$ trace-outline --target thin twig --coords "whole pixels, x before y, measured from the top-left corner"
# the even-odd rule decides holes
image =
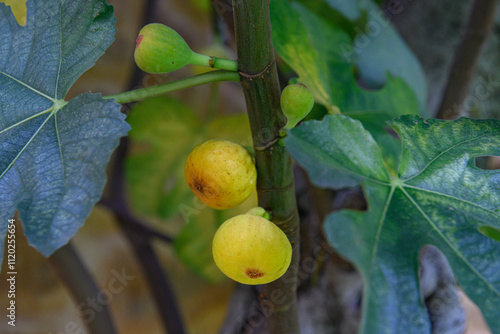
[[[465,31],[459,46],[456,50],[454,61],[451,68],[446,88],[437,114],[437,118],[446,119],[455,119],[459,117],[465,101],[468,95],[471,83],[475,75],[478,62],[482,49],[491,29],[495,17],[498,0],[475,0],[473,5]]]
[[[224,70],[219,70],[201,74],[167,83],[157,85],[124,92],[102,97],[106,99],[113,99],[119,103],[127,103],[137,101],[156,96],[158,96],[209,83],[216,82],[226,81],[239,82],[239,77],[238,73]]]
[[[164,271],[156,254],[150,243],[152,234],[152,229],[146,228],[146,225],[139,222],[130,212],[128,203],[126,197],[124,164],[128,149],[128,138],[121,138],[120,144],[115,153],[113,166],[108,183],[108,195],[101,201],[112,208],[123,232],[129,241],[147,279],[161,319],[167,333],[175,333],[184,334],[185,332],[183,320],[177,304],[176,298],[166,272]],[[143,25],[152,21],[155,13],[155,0],[148,0]],[[131,89],[141,82],[142,72],[135,66],[129,87]],[[170,242],[171,238],[162,236],[163,239]],[[155,237],[160,237],[157,233]]]
[[[107,199],[103,199],[97,204],[101,204],[109,210],[112,211],[114,215],[125,221],[138,233],[148,237],[149,239],[154,238],[161,240],[167,243],[173,243],[174,239],[173,237],[155,229],[144,222],[135,217],[131,214],[127,212],[123,212],[121,208],[116,206],[116,203]]]
[[[78,254],[70,243],[60,248],[49,257],[48,261],[57,274],[60,279],[66,286],[73,298],[76,305],[88,305],[90,300],[95,300],[98,296],[101,290],[81,260]],[[90,334],[99,334],[104,333],[109,334],[113,334],[117,333],[107,304],[103,303],[96,304],[94,301],[93,308],[95,317],[81,318]]]
[[[175,295],[166,272],[164,271],[156,254],[150,243],[151,232],[139,227],[144,225],[138,223],[128,210],[128,205],[125,198],[124,175],[124,162],[128,148],[128,139],[123,137],[117,150],[114,163],[114,167],[108,184],[110,196],[102,202],[113,209],[115,215],[122,230],[129,241],[147,279],[154,299],[158,308],[159,313],[163,323],[168,333],[174,333],[185,334],[184,324],[178,307]]]

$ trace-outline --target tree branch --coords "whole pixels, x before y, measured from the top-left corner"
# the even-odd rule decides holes
[[[238,59],[242,85],[245,95],[255,151],[256,166],[258,174],[257,185],[259,205],[272,213],[272,221],[283,230],[289,239],[293,248],[292,261],[288,270],[280,279],[261,287],[260,299],[264,314],[267,318],[267,326],[270,333],[285,333],[290,334],[299,333],[299,327],[296,300],[297,276],[299,261],[299,222],[294,187],[294,182],[291,157],[284,147],[279,144],[279,132],[285,125],[286,119],[281,110],[280,103],[280,91],[271,36],[269,0],[233,0],[234,21],[238,52]]]
[[[89,298],[97,298],[101,290],[81,260],[78,254],[70,243],[60,248],[49,257],[48,261],[57,274],[60,279],[66,286],[73,298],[76,305],[87,305]],[[99,334],[104,333],[113,334],[117,333],[107,304],[99,304],[94,314],[94,318],[88,320],[81,318],[90,334]]]
[[[128,138],[122,138],[119,146],[116,152],[113,171],[108,184],[109,190],[108,198],[102,201],[106,206],[111,207],[121,228],[131,245],[138,261],[142,268],[148,281],[152,295],[156,303],[162,321],[168,333],[175,333],[184,334],[185,331],[182,317],[178,308],[175,295],[166,272],[164,271],[156,254],[150,243],[150,239],[151,235],[138,228],[138,225],[128,209],[128,204],[125,198],[124,175],[124,162],[128,149]]]
[[[166,272],[164,271],[156,254],[150,243],[153,234],[151,229],[137,220],[130,212],[128,203],[126,198],[125,175],[124,164],[128,150],[128,137],[121,138],[120,144],[115,153],[113,165],[107,185],[107,196],[101,200],[101,203],[112,209],[125,235],[131,244],[132,248],[149,284],[150,290],[153,297],[166,332],[184,334],[185,332],[183,320],[177,304],[175,295]],[[156,0],[149,0],[146,5],[145,15],[141,27],[154,20],[156,3]],[[144,73],[134,64],[134,68],[129,85],[129,89],[133,89],[141,80]],[[165,238],[161,237],[165,241],[171,241],[167,235]],[[157,233],[154,237],[160,237]]]
[[[155,238],[163,241],[167,243],[173,243],[174,239],[173,237],[155,229],[150,226],[142,221],[136,218],[131,214],[127,212],[123,212],[122,208],[118,207],[114,201],[106,199],[100,199],[102,200],[98,203],[105,207],[109,210],[112,211],[115,216],[122,220],[126,221],[131,228],[135,229],[136,233],[142,234],[150,239]]]
[[[455,57],[450,72],[448,80],[436,118],[447,119],[454,119],[459,118],[462,107],[470,89],[470,86],[474,77],[482,48],[490,32],[495,17],[498,0],[475,0],[473,5],[465,31],[461,41],[455,53]]]

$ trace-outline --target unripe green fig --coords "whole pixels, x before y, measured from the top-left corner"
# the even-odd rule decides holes
[[[238,71],[238,65],[236,61],[203,55],[193,52],[181,36],[174,30],[162,24],[153,23],[147,25],[142,28],[136,41],[136,48],[134,54],[134,58],[137,66],[147,73],[160,74],[175,71],[189,64],[197,65],[233,71]]]
[[[214,260],[219,269],[228,277],[240,283],[251,285],[266,284],[279,278],[286,272],[291,262],[292,250],[291,244],[282,230],[270,221],[262,217],[250,214],[244,214],[233,217],[221,225],[214,236],[212,248]]]
[[[281,95],[281,105],[283,112],[287,118],[287,123],[285,128],[289,129],[293,128],[310,112],[314,105],[314,97],[304,84],[295,84],[289,85],[284,89]]]
[[[152,23],[143,27],[139,33],[136,43],[136,47],[134,55],[135,61],[138,67],[142,70],[148,73],[153,73],[157,74],[175,71],[183,67],[189,63],[193,53],[185,41],[176,31],[162,24]]]
[[[188,155],[185,166],[185,174],[186,180],[189,186],[198,198],[206,205],[212,208],[219,209],[229,209],[237,206],[246,200],[255,188],[257,173],[253,160],[248,151],[240,145],[226,140],[209,140],[194,148],[192,152]]]

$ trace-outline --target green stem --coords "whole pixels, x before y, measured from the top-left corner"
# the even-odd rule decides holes
[[[267,219],[267,220],[271,220],[271,216],[264,208],[260,207],[254,207],[246,212],[247,215],[252,215],[261,217]]]
[[[296,300],[297,276],[299,265],[299,222],[294,187],[294,180],[291,156],[284,147],[280,145],[280,131],[287,121],[280,107],[280,90],[271,36],[269,0],[233,0],[233,5],[241,82],[245,95],[255,151],[256,166],[258,175],[257,186],[259,205],[271,213],[273,222],[284,231],[291,243],[293,251],[291,265],[285,274],[279,279],[263,286],[259,295],[264,315],[267,319],[268,332],[293,334],[300,333]]]
[[[236,72],[238,71],[238,65],[237,61],[214,57],[200,54],[193,52],[190,62],[190,64],[214,68]]]
[[[214,71],[205,73],[187,78],[176,81],[158,85],[112,95],[104,96],[105,99],[113,99],[119,103],[127,103],[144,99],[193,87],[213,82],[229,81],[236,82],[240,82],[239,74],[235,72],[223,71]]]

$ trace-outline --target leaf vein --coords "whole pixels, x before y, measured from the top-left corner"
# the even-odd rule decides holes
[[[405,195],[412,203],[417,209],[424,218],[444,241],[456,254],[470,270],[478,276],[480,280],[484,282],[486,286],[487,286],[500,298],[500,292],[496,290],[494,286],[492,286],[488,280],[474,267],[469,262],[441,231],[413,198],[403,187],[399,186]]]
[[[0,130],[0,134],[1,134],[13,128],[23,124],[24,123],[30,120],[45,114],[52,111],[53,109],[53,107],[51,107],[37,114],[35,114],[21,121],[6,128],[2,130]]]
[[[0,176],[0,179],[4,178],[3,177],[10,169],[24,152],[44,126],[52,116],[55,113],[52,110],[51,115],[50,114],[47,118],[40,126],[30,139],[23,147],[13,160],[2,173]]]
[[[495,215],[500,216],[500,213],[497,212],[493,210],[488,209],[484,207],[474,203],[461,198],[460,198],[450,195],[444,193],[440,193],[435,191],[423,188],[412,186],[404,183],[403,187],[408,188],[414,189],[420,191],[434,194],[435,195],[444,197],[452,199],[472,206]]]
[[[463,141],[458,143],[451,146],[447,149],[438,154],[437,156],[432,159],[416,174],[408,178],[403,180],[404,181],[408,181],[418,176],[424,172],[432,163],[438,159],[443,155],[449,151],[460,145],[464,144],[466,142],[470,141],[477,140],[487,135],[488,135],[488,132],[477,137],[470,139],[466,139]]]
[[[10,75],[2,71],[0,71],[0,75],[3,75],[8,78],[25,87],[29,89],[35,93],[53,102],[55,102],[55,99],[47,95],[32,87],[18,79],[17,79]]]

